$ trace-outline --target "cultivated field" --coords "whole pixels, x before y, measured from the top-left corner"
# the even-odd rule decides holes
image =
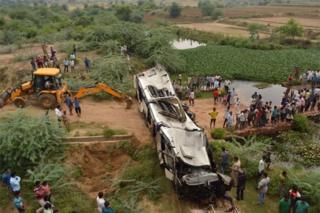
[[[228,35],[240,37],[249,37],[250,35],[247,29],[244,27],[228,24],[214,22],[211,22],[207,23],[198,23],[184,24],[180,24],[176,26],[192,29],[194,29],[207,32],[218,33],[226,35]],[[260,37],[263,38],[267,37],[269,35],[265,33],[260,33]]]
[[[269,17],[265,18],[260,18],[240,19],[236,19],[239,21],[245,23],[258,23],[274,27],[278,27],[283,25],[288,22],[288,20],[292,18],[293,17]],[[320,17],[318,18],[302,18],[296,17],[295,20],[299,23],[306,29],[316,30],[319,31],[320,29]]]

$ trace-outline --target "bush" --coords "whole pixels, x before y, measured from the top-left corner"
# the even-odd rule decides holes
[[[200,0],[198,4],[198,6],[200,9],[203,16],[210,16],[214,19],[216,19],[221,16],[222,16],[222,12],[220,8],[218,8],[218,6],[215,2],[208,0]]]
[[[21,111],[10,116],[5,121],[0,123],[0,165],[5,165],[11,168],[22,168],[25,170],[33,165],[37,165],[42,158],[47,158],[51,155],[57,153],[61,153],[63,147],[62,144],[62,140],[65,132],[55,120],[50,120],[48,116],[44,116],[40,118],[36,118],[28,116]]]
[[[211,133],[212,138],[217,139],[224,139],[225,135],[225,130],[221,128],[216,128],[212,130]]]
[[[107,84],[111,86],[112,88],[117,89],[123,91],[128,91],[132,86],[130,77],[131,77],[132,68],[129,61],[124,57],[120,56],[114,56],[110,57],[107,57],[103,58],[98,62],[93,67],[91,74],[92,79],[98,82],[102,82]]]
[[[113,137],[116,133],[113,129],[110,129],[108,128],[104,130],[103,133],[104,137],[107,139],[109,139]]]
[[[302,132],[306,132],[306,133],[310,132],[310,126],[308,118],[306,116],[298,114],[297,113],[294,117],[292,125],[292,129],[296,131]]]

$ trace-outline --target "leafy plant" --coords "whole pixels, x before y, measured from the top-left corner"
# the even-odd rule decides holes
[[[37,118],[28,116],[22,111],[9,116],[6,121],[0,123],[0,158],[1,164],[14,169],[17,168],[22,168],[26,169],[38,164],[41,159],[46,158],[62,151],[62,139],[65,133],[64,129],[54,120],[50,120],[49,116],[44,116]]]
[[[224,139],[225,134],[225,130],[222,128],[216,128],[212,130],[211,133],[212,138],[217,139]]]
[[[310,124],[308,118],[305,116],[300,114],[296,114],[293,119],[292,128],[293,130],[301,132],[310,132]]]
[[[303,34],[304,29],[303,28],[296,20],[292,19],[290,19],[287,23],[286,25],[282,26],[279,28],[279,32],[285,36],[290,37],[293,39],[298,36],[302,36]]]
[[[231,46],[211,45],[209,44],[206,46],[185,50],[176,50],[184,59],[186,63],[185,70],[186,73],[191,75],[220,75],[224,77],[231,77],[243,80],[256,80],[273,83],[278,82],[282,82],[286,80],[288,75],[292,73],[292,69],[293,65],[299,66],[303,69],[307,69],[309,67],[316,69],[320,66],[320,62],[318,59],[320,56],[320,52],[315,49],[294,49],[272,50],[268,51],[247,49],[245,48],[236,48]]]
[[[108,128],[104,130],[103,133],[104,137],[108,139],[112,138],[115,134],[116,134],[114,130]]]

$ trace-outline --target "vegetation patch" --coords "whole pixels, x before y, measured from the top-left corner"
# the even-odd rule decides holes
[[[229,78],[245,80],[255,80],[268,82],[272,83],[285,81],[292,72],[293,67],[297,66],[303,69],[312,68],[316,69],[320,66],[320,62],[318,59],[320,56],[320,52],[315,49],[293,49],[273,50],[267,51],[246,49],[244,48],[237,48],[229,46],[211,45],[187,50],[177,50],[187,63],[186,68],[186,74],[203,76],[208,75],[221,75],[226,78]]]

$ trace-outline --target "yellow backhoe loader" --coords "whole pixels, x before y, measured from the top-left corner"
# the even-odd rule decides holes
[[[24,83],[17,87],[8,89],[1,94],[0,95],[0,108],[9,103],[14,103],[17,107],[22,108],[29,102],[36,102],[46,109],[53,108],[59,104],[61,105],[64,102],[65,94],[71,94],[66,83],[61,83],[61,77],[60,70],[55,68],[40,68],[33,73],[32,80],[28,82]],[[121,101],[125,101],[127,104],[127,108],[131,108],[130,107],[132,103],[132,99],[128,96],[120,92],[113,89],[107,85],[102,83],[98,83],[94,86],[90,87],[83,87],[79,89],[76,93],[74,97],[80,98],[91,94],[95,94],[100,92],[104,92],[109,94]]]

